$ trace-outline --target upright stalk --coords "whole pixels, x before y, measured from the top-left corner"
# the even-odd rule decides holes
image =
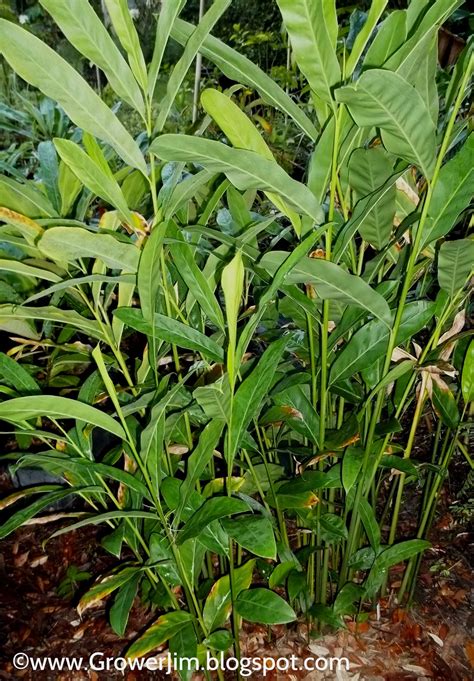
[[[457,116],[463,100],[465,90],[470,77],[474,60],[474,56],[471,56],[470,61],[460,85],[454,106],[443,139],[437,158],[432,179],[427,181],[427,191],[424,201],[420,220],[414,234],[414,241],[412,245],[393,326],[390,333],[389,341],[384,363],[383,375],[387,374],[389,369],[393,352],[396,346],[398,333],[407,298],[411,285],[416,263],[420,250],[425,225],[428,215],[431,201],[445,155],[448,148]],[[354,550],[358,535],[360,524],[360,518],[358,508],[363,495],[368,493],[370,486],[362,483],[358,486],[352,514],[347,547],[341,568],[339,584],[341,586],[346,582],[348,562]],[[376,427],[380,420],[384,399],[383,391],[379,391],[373,411],[366,441],[362,469],[362,479],[366,484],[371,451],[373,446]]]

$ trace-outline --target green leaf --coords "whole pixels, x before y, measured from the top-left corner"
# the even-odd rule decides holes
[[[142,250],[139,264],[137,282],[141,307],[144,319],[151,323],[156,307],[160,282],[161,255],[164,238],[167,230],[168,223],[164,222],[155,225]]]
[[[403,60],[394,70],[416,89],[426,106],[435,127],[437,126],[439,114],[439,96],[436,82],[437,78],[438,60],[438,28],[434,27],[428,31],[418,43],[411,54],[409,60]],[[392,63],[397,60],[397,53],[393,58],[387,63]]]
[[[435,381],[433,381],[431,399],[435,410],[445,425],[453,430],[457,428],[460,418],[459,412],[455,398],[448,386],[441,386]]]
[[[293,267],[284,280],[284,284],[296,284],[301,283],[314,285],[317,296],[323,299],[337,300],[348,305],[352,305],[365,309],[379,319],[388,327],[391,318],[388,304],[384,298],[359,277],[352,275],[334,263],[318,258],[304,257]],[[260,262],[261,266],[272,275],[288,256],[287,252],[273,251],[263,256]]]
[[[82,184],[69,167],[62,160],[59,165],[58,186],[61,197],[61,210],[60,212],[62,216],[68,216],[78,196],[83,188]]]
[[[137,272],[140,253],[136,246],[131,243],[124,243],[111,234],[94,233],[80,227],[50,227],[44,234],[38,242],[38,246],[43,253],[53,260],[60,262],[71,262],[83,257],[87,257],[101,260],[110,268],[131,272]]]
[[[225,629],[224,629],[213,632],[210,636],[206,638],[204,642],[207,647],[214,650],[225,652],[228,650],[233,643],[233,638],[232,633]]]
[[[101,428],[115,435],[121,439],[125,439],[125,433],[121,425],[114,420],[111,416],[87,404],[68,398],[50,395],[40,395],[15,398],[0,403],[0,418],[15,423],[21,422],[41,416],[58,419],[75,419]]]
[[[215,89],[206,89],[201,96],[201,102],[204,108],[219,126],[234,147],[254,151],[269,160],[274,160],[273,154],[260,133],[249,117],[229,97]],[[301,233],[301,222],[298,215],[278,196],[270,192],[266,194],[271,202],[291,220],[297,234]]]
[[[96,605],[113,592],[121,587],[133,577],[136,576],[138,568],[134,567],[128,567],[115,574],[105,576],[82,596],[77,607],[78,612],[81,617],[85,610]]]
[[[38,340],[40,337],[35,328],[29,321],[25,321],[17,318],[13,312],[15,308],[11,305],[2,305],[0,308],[0,329],[16,336],[20,336],[26,338]]]
[[[42,192],[38,190],[33,182],[29,182],[21,183],[9,177],[0,176],[0,206],[4,207],[17,212],[30,218],[53,217],[58,215],[48,199]]]
[[[142,657],[162,644],[179,632],[182,627],[192,620],[192,614],[182,611],[173,611],[165,614],[159,617],[155,624],[148,628],[145,633],[141,636],[130,646],[126,652],[127,658],[133,659]]]
[[[455,224],[460,213],[468,206],[473,194],[474,167],[472,161],[474,150],[474,134],[471,133],[459,152],[442,167],[432,195],[428,211],[428,217],[424,225],[422,240],[422,249],[431,242],[447,234]]]
[[[373,0],[362,29],[359,32],[356,37],[350,54],[345,65],[345,76],[348,77],[353,73],[364,51],[381,16],[387,4],[387,0]],[[376,65],[381,65],[381,62]]]
[[[132,510],[126,510],[122,511],[116,510],[98,514],[92,515],[68,526],[55,531],[50,537],[51,538],[62,535],[89,525],[95,525],[103,523],[107,523],[110,521],[126,519],[144,519],[156,523],[160,518],[154,513],[148,511]],[[99,487],[93,487],[94,491],[104,492],[103,488]]]
[[[221,284],[224,295],[229,345],[227,361],[228,369],[231,385],[233,386],[235,382],[235,357],[237,341],[237,327],[239,312],[243,291],[245,272],[241,252],[238,250],[234,257],[222,270]]]
[[[148,72],[148,97],[152,100],[166,47],[175,21],[186,3],[186,0],[177,0],[174,2],[167,2],[163,4],[158,15],[154,49],[152,58]]]
[[[214,341],[192,327],[169,317],[155,313],[153,327],[149,322],[145,320],[141,311],[134,308],[119,308],[113,312],[123,322],[130,327],[149,336],[154,336],[159,339],[186,349],[192,350],[203,354],[205,357],[218,362],[222,362],[224,356],[222,348]]]
[[[224,173],[236,188],[242,191],[255,189],[278,194],[296,210],[301,213],[309,216],[319,225],[323,219],[322,211],[312,192],[303,184],[294,180],[274,161],[267,159],[252,151],[231,148],[219,142],[191,136],[167,134],[157,138],[149,149],[164,160],[190,162],[200,165],[211,171]]]
[[[294,102],[276,82],[249,59],[226,45],[221,41],[212,36],[208,36],[202,45],[201,53],[221,70],[224,75],[237,82],[256,89],[265,101],[289,116],[314,142],[318,138],[318,132],[313,123],[300,106]],[[194,28],[190,23],[177,19],[174,23],[171,34],[178,43],[185,45]]]
[[[79,180],[96,195],[102,198],[119,211],[126,222],[131,223],[132,219],[131,213],[126,202],[120,187],[113,177],[103,170],[97,162],[92,158],[77,144],[69,140],[55,138],[54,141],[55,146],[63,162],[67,164]]]
[[[191,681],[194,674],[200,667],[198,657],[197,639],[195,627],[191,621],[182,627],[170,640],[169,645],[169,652],[173,660],[177,660],[176,668],[179,670],[178,673],[182,681]],[[202,647],[199,648],[201,653]]]
[[[285,349],[288,339],[284,337],[271,344],[260,358],[256,367],[239,387],[234,397],[230,430],[229,428],[228,447],[226,455],[229,466],[233,460],[247,428],[249,424],[256,414],[261,402],[267,395],[279,362]]]
[[[234,519],[227,519],[222,522],[222,526],[229,536],[245,549],[258,556],[269,559],[276,560],[276,546],[272,523],[268,518],[251,515],[245,515]]]
[[[53,471],[59,475],[63,475],[66,470],[86,480],[95,480],[98,475],[121,483],[129,488],[145,499],[151,500],[150,494],[143,482],[132,474],[117,467],[108,465],[97,461],[93,461],[83,458],[74,458],[57,453],[57,456],[49,455],[43,452],[39,455],[33,454],[25,454],[22,458],[22,465],[36,466],[42,463],[47,464],[49,470]]]
[[[229,616],[232,608],[230,583],[229,576],[225,575],[219,579],[214,583],[205,603],[203,610],[203,620],[209,632],[212,632],[223,627]],[[236,568],[234,574],[233,586],[235,595],[238,595],[242,590],[247,589],[251,585],[253,571],[256,561],[252,559],[240,567]]]
[[[132,71],[136,79],[145,92],[147,89],[147,74],[145,60],[140,45],[140,40],[132,19],[127,0],[104,0],[111,22],[119,40],[127,54]]]
[[[460,239],[455,241],[447,241],[442,244],[439,251],[438,264],[438,280],[441,288],[447,292],[452,299],[467,283],[474,267],[474,241],[467,239]]]
[[[363,450],[358,447],[354,447],[350,446],[345,450],[342,462],[342,480],[345,492],[348,494],[350,490],[354,485],[361,469],[363,460]]]
[[[315,603],[310,609],[310,613],[315,620],[323,623],[335,629],[340,629],[345,626],[343,618],[339,615],[336,615],[332,607],[318,603]]]
[[[127,627],[130,611],[137,593],[138,585],[141,577],[139,573],[133,577],[119,589],[109,613],[109,618],[112,629],[118,636],[123,637]]]
[[[242,500],[234,497],[213,497],[205,502],[186,523],[180,532],[177,539],[177,543],[181,544],[188,539],[198,536],[202,531],[206,527],[215,520],[235,514],[248,512],[249,508],[248,504]]]
[[[374,510],[367,500],[368,499],[362,498],[358,507],[363,526],[372,547],[376,553],[380,546],[380,540],[381,538],[379,525],[376,519]]]
[[[43,270],[38,267],[34,267],[18,260],[4,260],[0,259],[0,269],[4,272],[15,272],[18,274],[23,274],[28,277],[33,277],[39,279],[43,279],[46,281],[60,282],[61,278],[49,270]]]
[[[235,602],[235,607],[237,611],[245,620],[270,625],[283,624],[296,620],[296,614],[286,601],[273,591],[262,588],[254,588],[240,592]]]
[[[137,83],[128,65],[89,2],[82,0],[40,0],[43,7],[47,10],[68,40],[78,51],[102,70],[106,76],[112,88],[120,98],[127,102],[144,117],[145,113],[144,100]]]
[[[371,570],[365,583],[366,593],[367,597],[373,597],[381,585],[386,577],[389,568],[414,556],[430,547],[430,542],[419,539],[413,539],[396,544],[387,548],[378,555],[373,564]]]
[[[180,488],[180,502],[175,514],[176,522],[179,522],[182,512],[195,488],[197,482],[214,455],[214,451],[220,438],[224,426],[224,422],[219,420],[213,420],[205,427],[200,436],[198,444],[189,457],[187,461],[187,475]]]
[[[407,33],[406,22],[406,12],[403,10],[393,10],[381,24],[373,40],[368,49],[363,62],[364,67],[381,67],[394,52],[402,45],[406,38]]]
[[[199,387],[194,390],[193,395],[199,405],[203,410],[207,417],[211,419],[219,419],[225,421],[229,421],[230,411],[230,387],[228,381],[225,377],[212,385]]]
[[[6,522],[0,525],[0,539],[3,539],[34,517],[44,509],[74,494],[83,494],[89,491],[100,491],[100,487],[90,487],[86,488],[77,487],[50,493],[45,495],[40,499],[10,516]],[[0,412],[0,419],[2,417]]]
[[[39,173],[47,195],[53,205],[56,212],[60,212],[61,208],[61,198],[58,186],[59,168],[57,154],[52,141],[48,140],[39,143],[37,150],[38,158],[40,166]]]
[[[354,375],[359,371],[374,364],[377,360],[385,354],[388,346],[390,331],[380,320],[372,320],[355,333],[344,348],[338,353],[331,367],[330,376],[330,383],[332,384]],[[421,330],[430,320],[434,316],[435,307],[434,303],[427,301],[416,301],[406,305],[403,313],[399,330],[396,341],[397,345],[403,344]]]
[[[391,163],[386,153],[379,147],[367,149],[359,148],[352,153],[349,162],[349,182],[359,198],[363,198],[372,193],[381,189],[393,172]],[[376,203],[371,211],[367,213],[358,230],[362,237],[380,251],[389,241],[392,231],[396,208],[396,186],[393,182]]]
[[[387,197],[391,196],[394,190],[396,191],[396,181],[405,171],[405,167],[390,176],[385,183],[381,187],[365,197],[359,200],[355,206],[351,217],[338,234],[334,248],[334,257],[337,262],[341,261],[346,251],[353,242],[353,238],[357,231],[363,230],[365,222],[372,224],[375,220],[374,216],[379,212],[379,207],[384,207],[388,201]]]
[[[346,526],[343,518],[332,513],[326,513],[321,516],[319,523],[321,536],[326,543],[340,542],[342,540],[347,539],[348,534]]]
[[[89,275],[82,277],[73,277],[60,282],[38,292],[29,297],[24,304],[28,304],[43,297],[48,296],[55,292],[75,287],[97,282],[117,284],[118,283],[124,283],[133,284],[135,279],[134,274],[127,274],[115,276],[111,276],[96,274],[98,275]]]
[[[22,367],[20,363],[12,359],[4,353],[0,351],[0,372],[1,380],[6,382],[14,388],[18,393],[22,394],[38,393],[40,390],[39,386],[35,379]]]
[[[335,3],[319,0],[277,0],[290,41],[294,56],[299,68],[307,80],[313,92],[327,103],[331,103],[333,99],[331,89],[341,78],[341,73],[335,49],[336,45],[332,27],[328,25],[329,6]]]
[[[155,126],[155,132],[162,130],[167,119],[174,101],[193,62],[203,43],[217,22],[222,16],[230,4],[231,0],[214,0],[214,1],[186,42],[183,53],[179,60],[174,67],[170,77],[167,80],[167,91],[165,96],[161,103],[160,111]]]
[[[207,279],[197,265],[195,259],[192,248],[186,242],[174,223],[170,223],[170,228],[168,232],[173,237],[173,242],[169,244],[169,249],[180,275],[183,279],[188,287],[191,294],[197,301],[203,311],[216,327],[225,331],[225,325],[221,309],[215,297],[211,287]]]
[[[305,390],[305,386],[295,385],[275,395],[274,400],[276,405],[280,405],[286,412],[293,411],[293,414],[286,414],[285,420],[292,429],[306,437],[319,447],[319,418],[309,397],[309,391]]]
[[[2,54],[13,69],[25,80],[42,91],[45,95],[58,102],[75,124],[98,138],[111,145],[123,160],[146,175],[147,171],[146,164],[138,146],[111,110],[77,72],[53,50],[28,31],[0,18],[0,41]]]
[[[416,467],[410,460],[405,458],[401,458],[395,455],[386,455],[381,458],[380,465],[381,467],[386,468],[397,470],[402,472],[410,476],[419,477],[419,473]]]
[[[336,91],[336,97],[338,101],[346,104],[352,117],[360,127],[369,127],[378,126],[381,130],[383,143],[387,150],[399,157],[419,167],[427,178],[431,178],[434,169],[436,148],[435,129],[429,113],[419,93],[399,74],[380,69],[373,69],[363,73],[354,85],[343,87]]]
[[[418,50],[418,46],[423,42],[427,34],[440,27],[457,7],[462,4],[462,0],[436,0],[428,4],[423,2],[421,8],[419,2],[411,2],[407,12],[407,29],[409,37],[385,64],[385,68],[400,70],[404,68],[405,63],[409,63]]]
[[[364,588],[357,584],[348,581],[339,591],[334,602],[333,610],[335,615],[339,615],[354,614],[355,612],[354,603],[360,600],[364,596],[365,592]]]
[[[10,320],[17,322],[24,320],[41,320],[55,322],[62,325],[69,325],[94,338],[101,340],[105,340],[104,333],[97,321],[89,319],[81,315],[74,310],[64,310],[51,306],[42,307],[26,306],[0,305],[0,317],[3,321]]]
[[[468,346],[464,360],[461,385],[462,387],[462,393],[464,401],[467,404],[474,399],[474,339]]]

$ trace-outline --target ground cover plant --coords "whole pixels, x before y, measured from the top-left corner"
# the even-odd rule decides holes
[[[344,626],[346,616],[362,617],[386,588],[390,567],[405,564],[398,600],[410,599],[440,492],[455,452],[469,459],[468,442],[474,387],[474,344],[468,320],[474,245],[469,229],[474,139],[466,110],[473,64],[471,44],[467,44],[439,97],[436,78],[438,29],[462,3],[453,0],[413,1],[406,10],[386,11],[387,2],[375,0],[348,40],[340,38],[335,3],[316,0],[277,0],[294,61],[307,86],[297,100],[255,64],[211,35],[231,0],[214,0],[197,27],[178,17],[186,2],[165,3],[158,17],[153,57],[147,66],[126,1],[104,0],[111,23],[109,32],[86,0],[42,0],[41,4],[76,50],[100,69],[116,94],[141,119],[142,131],[136,138],[87,82],[50,47],[11,21],[0,20],[1,54],[16,74],[61,107],[74,126],[41,148],[39,181],[6,174],[0,177],[1,280],[0,328],[4,331],[0,417],[18,448],[2,457],[16,469],[38,467],[60,477],[58,483],[30,486],[3,499],[0,538],[37,518],[69,519],[52,536],[91,524],[104,526],[103,547],[118,559],[115,570],[101,577],[79,600],[79,613],[110,597],[110,623],[122,635],[136,594],[156,605],[156,617],[126,652],[131,657],[143,656],[166,642],[179,657],[233,649],[238,656],[240,619],[267,625],[289,624],[303,617],[316,629]],[[290,121],[312,152],[304,178],[295,179],[277,162],[258,120],[235,103],[243,86]],[[162,134],[198,52],[234,84],[224,91],[207,87],[201,94],[202,115],[191,134]],[[156,110],[154,95],[166,45],[171,38],[184,48]],[[419,523],[412,537],[400,534],[399,517],[409,489],[417,489]],[[427,419],[433,427],[430,451],[420,461],[412,456],[419,426]],[[71,508],[56,506],[73,495],[81,503]]]

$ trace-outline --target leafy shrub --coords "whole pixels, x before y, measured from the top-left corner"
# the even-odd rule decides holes
[[[308,103],[298,103],[254,63],[210,35],[230,0],[215,0],[197,28],[177,17],[186,2],[166,3],[158,19],[156,47],[148,68],[124,0],[105,0],[126,60],[86,2],[41,0],[75,48],[101,68],[118,96],[134,108],[143,121],[143,133],[135,140],[114,113],[66,62],[22,28],[0,21],[1,53],[21,77],[58,103],[82,133],[82,139],[55,139],[62,170],[49,187],[0,178],[2,259],[0,325],[10,338],[0,361],[4,377],[0,415],[17,434],[16,466],[39,466],[64,478],[65,485],[29,488],[3,501],[3,507],[38,494],[40,498],[9,514],[0,528],[2,538],[64,496],[77,495],[89,505],[88,513],[52,536],[92,524],[108,525],[103,546],[118,558],[117,569],[82,596],[80,612],[112,595],[111,623],[122,634],[137,589],[161,610],[160,618],[128,649],[129,656],[143,655],[167,640],[178,655],[239,644],[226,628],[231,614],[235,635],[243,619],[270,624],[291,622],[301,615],[335,627],[378,595],[392,566],[408,560],[399,599],[411,586],[453,452],[463,449],[474,382],[474,347],[465,319],[474,243],[466,233],[466,212],[471,196],[473,139],[462,111],[472,71],[472,56],[468,47],[452,73],[441,114],[436,85],[436,29],[460,3],[439,0],[384,15],[385,2],[374,2],[349,51],[339,39],[335,5],[317,0],[277,0],[292,46],[293,58],[307,82]],[[313,149],[305,183],[290,176],[278,163],[263,136],[232,98],[239,85],[223,92],[210,88],[201,94],[205,116],[193,135],[161,134],[198,50],[232,80],[252,90],[291,121]],[[157,116],[152,116],[155,86],[169,35],[186,47],[170,76]],[[411,537],[399,537],[399,515],[408,484],[423,489],[418,526]],[[418,426],[425,416],[435,423],[432,450],[424,460],[412,457]],[[86,221],[84,211],[67,218],[80,193],[99,211]],[[205,137],[210,120],[221,130],[226,143]],[[260,587],[252,588],[253,575],[258,569]]]

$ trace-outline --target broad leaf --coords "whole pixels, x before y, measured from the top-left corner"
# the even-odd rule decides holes
[[[34,182],[27,182],[21,183],[11,178],[4,176],[0,176],[0,206],[10,209],[31,218],[50,217],[56,217],[57,213],[46,196],[36,187]]]
[[[140,253],[133,243],[125,243],[110,234],[95,233],[79,227],[50,227],[44,234],[38,242],[38,246],[43,253],[53,260],[60,262],[73,262],[80,258],[92,258],[101,260],[110,268],[122,270],[126,272],[137,272]]]
[[[474,134],[470,134],[459,152],[442,167],[432,195],[428,211],[428,217],[423,227],[422,247],[447,234],[455,224],[456,220],[462,211],[468,206],[473,194],[474,167],[472,161],[474,150]]]
[[[465,286],[474,268],[474,241],[470,239],[460,239],[455,241],[447,241],[442,244],[439,251],[438,262],[438,280],[441,288],[447,292],[452,297]]]
[[[104,0],[111,22],[119,40],[127,54],[132,71],[136,79],[145,92],[147,88],[147,74],[145,60],[140,45],[140,40],[132,18],[127,0]]]
[[[243,500],[232,497],[223,497],[213,497],[204,503],[186,523],[180,532],[177,539],[177,543],[181,544],[188,539],[198,536],[202,531],[206,527],[215,520],[228,516],[240,513],[246,513],[249,509],[248,504]]]
[[[96,195],[102,198],[118,210],[128,223],[132,222],[131,214],[121,189],[111,173],[105,172],[95,160],[88,155],[80,146],[69,140],[59,139],[55,139],[54,143],[60,157],[66,163],[81,182]]]
[[[101,428],[121,439],[125,439],[125,433],[121,425],[109,415],[87,404],[68,398],[50,395],[33,396],[14,398],[0,403],[0,418],[14,423],[18,423],[41,416],[57,419],[72,419],[84,422]]]
[[[204,42],[201,50],[202,54],[219,68],[228,78],[256,89],[265,101],[289,116],[312,140],[316,140],[318,136],[317,130],[302,108],[295,103],[276,82],[249,59],[226,45],[221,41],[209,35]],[[171,35],[180,45],[185,45],[195,27],[190,24],[177,18],[173,26]]]
[[[181,630],[188,622],[192,621],[192,615],[184,611],[173,611],[165,614],[159,617],[155,624],[148,628],[143,635],[130,646],[126,653],[128,658],[133,659],[142,657],[168,640]]]
[[[330,376],[330,383],[333,384],[355,374],[361,370],[374,364],[387,350],[390,334],[390,329],[378,320],[373,320],[364,326],[355,333],[347,344],[337,355],[331,367]],[[396,341],[398,345],[405,343],[425,326],[434,315],[434,304],[427,301],[417,301],[406,305],[403,313],[398,335]]]
[[[113,311],[115,315],[128,326],[148,336],[152,336],[183,348],[189,349],[201,353],[206,357],[212,360],[219,362],[223,360],[223,352],[222,347],[213,340],[190,326],[174,319],[157,313],[153,317],[154,321],[153,325],[144,319],[143,315],[140,310],[133,308],[127,308],[123,307]]]
[[[345,66],[345,74],[347,78],[353,73],[366,47],[387,4],[387,0],[373,0],[364,24],[355,39],[352,49]],[[380,61],[378,65],[382,63]]]
[[[0,18],[0,36],[1,52],[12,68],[26,81],[39,89],[47,96],[58,102],[74,123],[96,137],[111,145],[126,163],[147,174],[146,164],[138,146],[112,111],[77,72],[62,58],[57,53],[27,30]]]
[[[341,73],[335,49],[335,41],[331,26],[328,26],[327,19],[331,3],[334,9],[335,3],[318,0],[277,0],[291,44],[296,61],[314,93],[325,102],[331,103],[333,99],[331,89],[341,78]]]
[[[323,216],[321,209],[314,196],[306,186],[289,177],[287,173],[274,161],[264,158],[252,151],[231,148],[219,142],[186,135],[178,135],[168,134],[158,138],[151,144],[151,150],[164,160],[190,162],[200,165],[213,172],[221,172],[225,174],[235,187],[241,190],[258,189],[280,195],[286,201],[299,212],[309,216],[318,224],[322,222]]]
[[[97,15],[88,1],[80,0],[41,0],[41,4],[49,13],[69,41],[77,50],[100,68],[106,76],[111,86],[118,96],[128,103],[144,117],[145,113],[144,101],[138,85],[128,65]]]
[[[228,447],[226,456],[230,467],[247,428],[252,419],[255,418],[262,400],[266,397],[281,358],[288,341],[284,336],[271,344],[260,358],[256,367],[238,388],[234,398],[231,419],[231,424],[229,428]]]
[[[170,112],[172,105],[193,62],[204,41],[230,4],[231,0],[214,0],[214,1],[186,42],[183,53],[173,69],[171,75],[167,80],[167,92],[161,103],[160,111],[155,126],[155,132],[161,132]]]
[[[222,525],[229,536],[235,540],[242,547],[255,555],[268,559],[276,560],[276,546],[274,533],[271,521],[267,518],[253,515],[244,515],[234,519],[226,519],[222,521]]]
[[[469,345],[465,355],[462,373],[462,380],[461,382],[463,399],[466,404],[474,400],[474,339]]]
[[[175,515],[177,523],[179,522],[182,511],[188,502],[189,496],[193,493],[195,486],[206,467],[213,457],[215,448],[222,433],[224,422],[219,420],[214,420],[207,425],[200,436],[198,444],[189,457],[187,461],[187,475],[180,488],[180,503]]]
[[[269,625],[284,624],[296,620],[296,614],[286,601],[273,591],[262,588],[243,590],[238,596],[235,603],[235,607],[237,611],[245,620]]]
[[[209,632],[212,632],[222,627],[226,622],[232,610],[230,583],[229,576],[225,575],[219,579],[214,583],[205,603],[203,611],[203,620]],[[253,570],[255,566],[255,559],[253,559],[234,570],[234,589],[235,595],[250,586],[252,579]]]
[[[359,277],[352,275],[334,263],[318,258],[305,257],[292,268],[285,278],[285,284],[305,283],[313,285],[317,296],[322,299],[336,300],[348,305],[364,308],[388,326],[390,322],[390,312],[386,300]],[[289,255],[285,252],[273,251],[263,257],[260,264],[264,269],[273,274]]]
[[[216,122],[234,147],[253,151],[270,160],[274,160],[273,154],[260,133],[248,116],[229,97],[214,89],[207,89],[202,93],[201,100],[203,107]],[[267,192],[268,197],[280,211],[287,215],[292,222],[297,234],[301,233],[301,222],[298,215],[277,195]]]
[[[1,381],[7,383],[13,387],[17,393],[24,394],[38,393],[40,390],[39,386],[35,379],[31,376],[21,364],[2,352],[0,352],[0,371]]]
[[[216,327],[224,331],[225,327],[222,311],[219,304],[208,281],[196,263],[192,247],[187,243],[174,223],[171,223],[168,232],[171,236],[173,240],[168,247],[179,272],[189,289],[190,293],[197,301],[202,310]]]
[[[436,148],[435,129],[428,110],[419,93],[399,74],[379,69],[373,69],[365,72],[354,85],[343,87],[336,91],[336,98],[347,106],[356,123],[361,127],[380,127],[382,135],[382,140],[388,151],[418,166],[427,178],[431,178],[434,169]]]
[[[158,15],[155,39],[155,44],[152,58],[148,72],[148,96],[152,100],[166,47],[170,36],[173,25],[179,14],[186,4],[186,0],[177,0],[174,2],[167,2],[163,4]]]
[[[381,189],[393,172],[392,165],[388,157],[381,148],[364,149],[360,148],[354,151],[350,158],[349,165],[349,181],[359,200],[374,192]],[[378,249],[382,249],[389,241],[392,231],[396,208],[396,186],[393,182],[380,197],[380,201],[375,202],[372,210],[366,212],[365,218],[361,222],[358,230],[362,238]]]

